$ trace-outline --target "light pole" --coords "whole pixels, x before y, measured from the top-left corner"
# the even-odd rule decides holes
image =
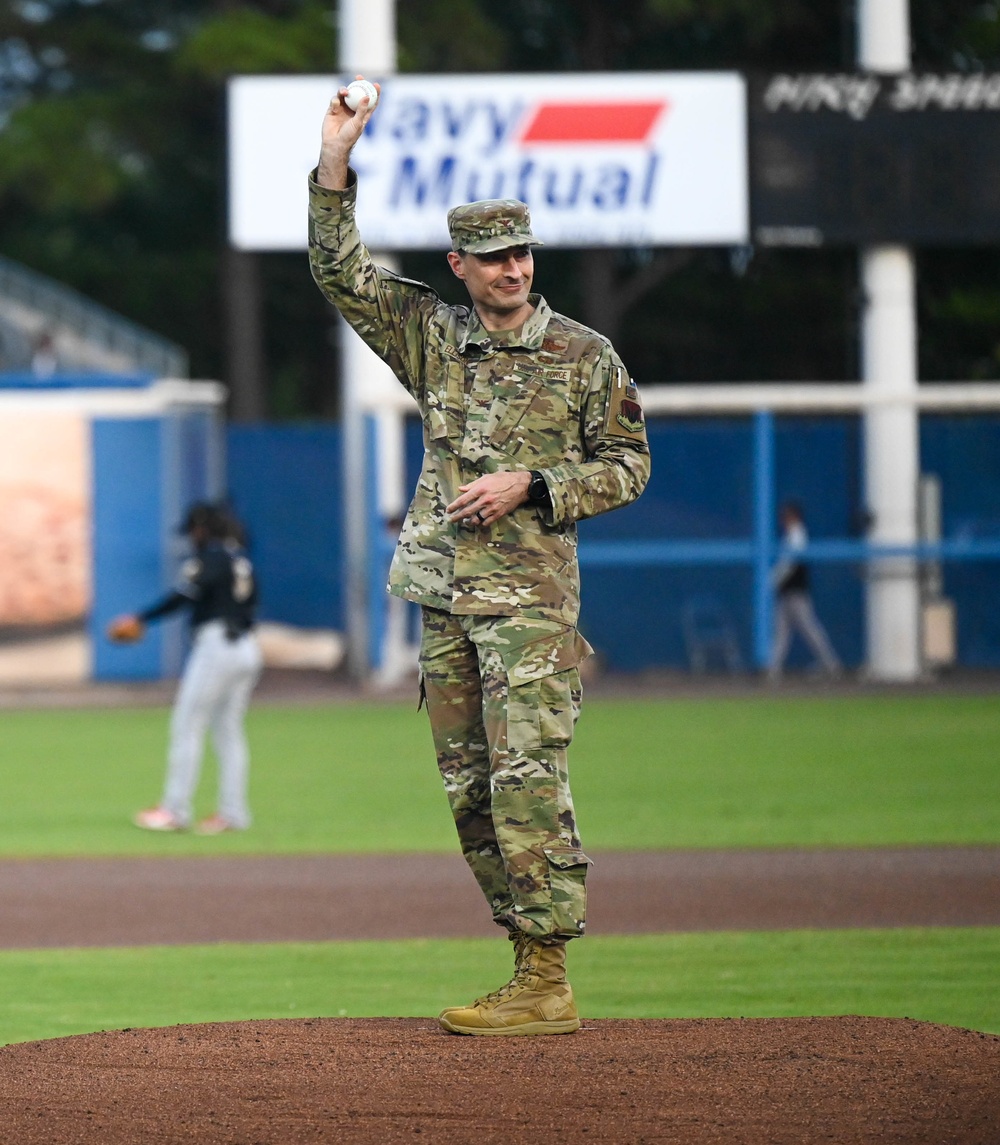
[[[892,399],[891,405],[870,405],[864,416],[865,491],[867,506],[873,518],[869,539],[876,544],[914,545],[918,540],[919,431],[917,409],[917,338],[915,308],[915,271],[912,250],[902,245],[877,245],[864,248],[860,255],[863,304],[861,339],[862,383],[871,397]],[[870,562],[866,598],[867,670],[872,679],[907,681],[920,676],[920,599],[918,571],[913,558],[883,558]],[[880,73],[901,73],[910,70],[910,49],[908,0],[857,0],[859,68]]]
[[[346,625],[349,672],[354,679],[363,679],[368,675],[371,603],[369,590],[368,561],[374,559],[377,538],[368,538],[369,521],[365,414],[378,406],[377,394],[397,385],[388,369],[341,318],[340,355],[342,398],[343,472],[346,572]],[[348,77],[360,73],[377,79],[394,73],[396,66],[395,0],[339,0],[338,68]],[[380,515],[396,515],[400,507],[392,501],[402,497],[402,430],[400,414],[391,412],[376,414],[377,452],[382,461],[378,493]],[[378,263],[391,266],[390,256],[374,255]]]

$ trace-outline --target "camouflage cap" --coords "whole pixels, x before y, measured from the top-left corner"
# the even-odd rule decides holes
[[[453,250],[477,254],[486,254],[510,247],[543,245],[531,232],[529,209],[523,202],[511,198],[479,201],[454,207],[449,212],[447,218]]]

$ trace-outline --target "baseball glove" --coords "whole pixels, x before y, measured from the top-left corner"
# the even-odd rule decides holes
[[[110,622],[107,628],[107,636],[112,642],[123,644],[134,643],[142,639],[145,629],[143,622],[134,615],[129,614],[117,617]]]

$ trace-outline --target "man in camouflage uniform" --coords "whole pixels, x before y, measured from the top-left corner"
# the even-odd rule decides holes
[[[355,227],[356,178],[349,156],[372,112],[366,99],[352,113],[341,89],[325,115],[320,162],[310,181],[310,258],[320,288],[417,400],[423,422],[426,455],[391,567],[389,591],[422,605],[421,674],[437,756],[465,856],[498,922],[514,942],[515,975],[499,990],[440,1015],[442,1027],[454,1033],[493,1035],[567,1033],[580,1025],[565,969],[565,943],[584,932],[586,858],[577,831],[565,760],[581,702],[579,664],[592,650],[576,629],[580,606],[576,521],[628,504],[640,494],[650,473],[645,427],[636,388],[610,343],[596,332],[553,312],[539,295],[531,293],[533,237],[526,205],[509,199],[460,205],[449,212],[450,266],[469,291],[473,307],[446,305],[430,288],[375,266]]]

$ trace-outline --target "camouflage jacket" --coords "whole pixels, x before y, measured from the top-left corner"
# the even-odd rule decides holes
[[[374,264],[355,224],[356,176],[346,191],[326,190],[310,179],[310,257],[312,273],[321,290],[416,399],[423,420],[424,462],[389,571],[389,590],[396,595],[454,613],[537,617],[575,626],[580,611],[576,521],[626,505],[642,492],[649,475],[649,457],[642,411],[636,388],[610,343],[599,334],[552,311],[541,296],[530,296],[536,310],[517,335],[488,333],[471,307],[447,305],[429,286],[400,277]],[[488,527],[449,521],[444,508],[459,495],[459,487],[488,472],[537,469],[544,475],[552,507],[524,504]]]

